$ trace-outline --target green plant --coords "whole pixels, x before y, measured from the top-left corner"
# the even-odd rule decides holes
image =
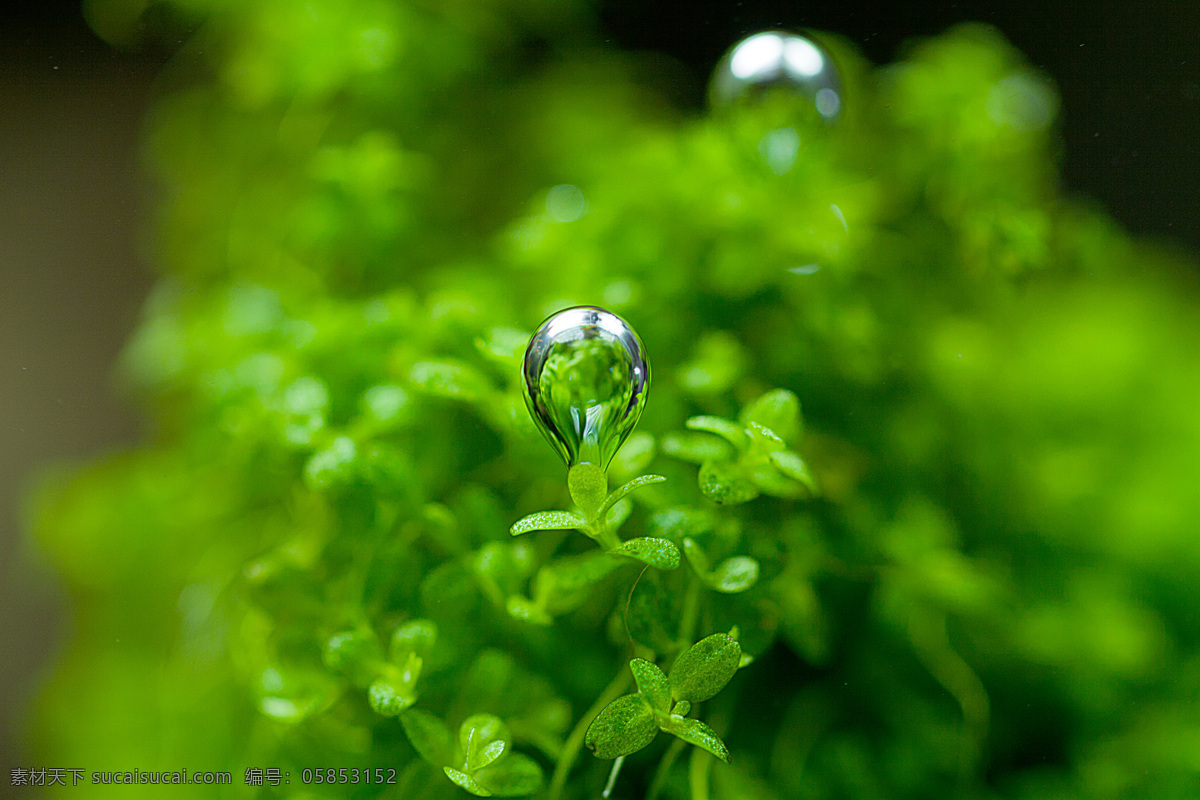
[[[72,632],[31,716],[31,741],[45,763],[101,768],[284,769],[291,784],[214,789],[226,796],[451,799],[472,787],[497,794],[536,789],[532,797],[593,798],[612,776],[613,731],[622,723],[650,743],[624,757],[614,797],[694,798],[1194,798],[1200,635],[1195,619],[1199,473],[1200,309],[1190,259],[1132,238],[1057,182],[1054,90],[992,30],[970,25],[913,46],[895,66],[875,69],[836,37],[816,36],[838,70],[845,101],[830,124],[805,94],[780,93],[710,114],[674,107],[639,56],[597,50],[587,4],[539,0],[436,3],[366,0],[191,0],[153,4],[146,25],[194,31],[166,76],[148,128],[147,161],[161,187],[153,222],[155,262],[163,274],[124,357],[122,376],[146,408],[148,435],[139,447],[48,478],[32,502],[33,536],[72,597]],[[608,307],[637,326],[655,360],[654,398],[618,453],[589,442],[608,477],[562,470],[526,409],[523,351],[539,319],[580,303]],[[712,637],[746,666],[704,704],[678,693],[682,655]],[[142,2],[93,0],[89,14],[106,36],[136,35]],[[303,784],[304,769],[394,768],[396,784]],[[661,476],[600,511],[610,492],[648,472]],[[91,796],[125,797],[123,787],[92,786]]]

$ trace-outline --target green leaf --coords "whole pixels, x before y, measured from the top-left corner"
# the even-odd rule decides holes
[[[602,515],[601,508],[607,509],[607,505],[604,505],[607,492],[607,478],[605,473],[599,466],[589,463],[583,463],[571,467],[568,473],[568,488],[572,499],[584,514],[586,519],[593,520]]]
[[[700,720],[682,717],[672,716],[663,722],[663,729],[683,740],[704,749],[724,762],[729,763],[729,754],[726,747],[718,735],[708,726]]]
[[[421,657],[410,651],[401,666],[389,664],[385,666],[383,674],[372,683],[368,690],[368,699],[374,711],[384,716],[394,716],[412,706],[417,700],[416,684],[423,664]]]
[[[611,553],[622,555],[641,561],[659,570],[674,570],[680,565],[680,553],[675,544],[665,539],[644,537],[628,540]]]
[[[764,394],[744,408],[739,421],[748,428],[753,422],[772,431],[783,440],[789,442],[794,441],[799,434],[801,429],[800,403],[796,395],[785,389],[775,389]]]
[[[619,697],[603,709],[591,723],[585,736],[585,744],[598,758],[612,759],[634,753],[648,745],[659,731],[654,712],[638,693]]]
[[[541,767],[529,757],[519,753],[512,753],[489,767],[482,769],[474,775],[475,783],[496,796],[511,797],[531,795],[539,790],[543,782],[543,775]]]
[[[423,710],[412,708],[400,714],[400,722],[410,742],[423,760],[436,767],[444,767],[453,763],[454,749],[453,737],[449,729],[439,718]]]
[[[641,487],[666,481],[666,477],[651,474],[637,477],[623,485],[608,496],[598,511],[598,516],[605,514],[612,506],[631,492]]]
[[[812,492],[816,493],[816,484],[807,466],[798,454],[787,450],[783,450],[770,453],[770,460],[778,469],[782,473],[788,477],[801,483]]]
[[[689,430],[704,431],[714,434],[729,442],[740,451],[745,449],[748,443],[747,434],[744,428],[728,420],[712,416],[698,416],[688,419],[684,424]]]
[[[327,640],[322,654],[324,663],[333,671],[343,674],[360,687],[366,687],[375,678],[384,659],[378,640],[373,631],[367,628],[340,632],[332,636]]]
[[[436,623],[427,619],[411,619],[398,626],[392,633],[389,650],[390,659],[394,662],[398,663],[407,658],[407,654],[412,653],[425,657],[432,651],[437,638],[438,631]]]
[[[426,361],[413,364],[409,372],[409,379],[413,387],[426,394],[439,397],[470,402],[479,400],[491,392],[491,387],[486,377],[475,369],[463,363],[452,361]]]
[[[703,577],[707,576],[711,567],[708,557],[701,547],[692,538],[685,538],[683,541],[683,550],[690,564],[697,575]]]
[[[615,531],[626,521],[632,510],[632,503],[629,498],[625,498],[615,504],[608,510],[607,515],[606,524],[610,530]]]
[[[528,332],[506,327],[496,327],[489,330],[485,336],[476,337],[474,344],[477,350],[485,357],[502,367],[508,367],[520,364],[530,336]]]
[[[316,490],[323,490],[347,484],[353,479],[358,461],[358,452],[354,441],[348,437],[339,436],[331,444],[311,457],[306,464],[304,470],[304,479],[309,487]]]
[[[751,422],[746,428],[751,444],[751,449],[761,453],[770,453],[783,450],[785,446],[783,439],[773,431],[755,422]]]
[[[581,530],[586,527],[586,520],[574,513],[561,511],[542,511],[525,516],[511,526],[510,533],[514,536],[537,530]]]
[[[717,591],[728,594],[740,593],[749,589],[756,583],[759,575],[759,564],[755,559],[745,556],[737,556],[725,560],[718,564],[707,577],[707,583]]]
[[[562,613],[578,607],[584,603],[590,595],[592,586],[624,564],[622,560],[600,551],[593,551],[576,556],[566,557],[549,563],[540,570],[534,580],[534,602],[551,614]]]
[[[713,510],[709,508],[675,507],[658,510],[651,515],[648,529],[651,535],[661,538],[666,538],[679,542],[686,537],[692,537],[712,531],[716,524],[716,517]]]
[[[670,685],[666,675],[661,669],[651,662],[640,658],[636,658],[630,661],[630,668],[642,697],[653,709],[663,712],[669,712],[671,707],[671,698]]]
[[[655,651],[665,651],[674,647],[674,631],[677,627],[679,597],[664,588],[658,571],[647,570],[634,586],[625,609],[625,624],[631,638]]]
[[[416,702],[416,694],[411,692],[411,687],[400,685],[385,679],[380,679],[371,684],[368,690],[368,697],[369,703],[374,711],[383,716],[395,716],[409,708]]]
[[[662,451],[668,456],[699,464],[709,461],[726,461],[734,455],[734,449],[722,439],[706,433],[694,432],[685,432],[666,435],[662,443]]]
[[[732,505],[748,502],[758,496],[758,489],[741,473],[736,464],[725,462],[707,462],[701,468],[699,475],[699,485],[702,492],[706,497],[717,504]]]
[[[467,771],[472,773],[494,761],[502,755],[509,745],[511,738],[507,727],[501,719],[491,714],[478,714],[467,718],[459,728],[459,744]]]
[[[656,445],[655,438],[652,434],[638,431],[632,434],[625,442],[615,456],[610,466],[610,470],[621,475],[628,475],[635,474],[646,468],[653,459],[656,453]]]
[[[506,603],[506,610],[511,617],[541,626],[550,626],[554,620],[542,607],[525,597],[518,595],[508,596]]]
[[[669,677],[673,698],[694,703],[706,700],[718,693],[736,673],[740,662],[741,652],[738,642],[727,634],[719,633],[707,637],[694,645],[678,657],[671,669]]]
[[[487,797],[491,796],[491,792],[479,784],[472,776],[447,766],[442,769],[450,780],[473,795],[483,797]]]

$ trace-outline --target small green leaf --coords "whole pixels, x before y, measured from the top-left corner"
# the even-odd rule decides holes
[[[553,621],[549,614],[544,609],[527,598],[519,595],[514,595],[507,598],[506,605],[506,610],[511,617],[541,626],[550,626]]]
[[[651,474],[637,477],[623,485],[608,496],[599,510],[597,516],[605,514],[612,506],[631,492],[641,487],[666,481],[666,477]]]
[[[415,703],[417,698],[409,687],[398,686],[394,683],[384,679],[380,679],[371,684],[368,690],[368,697],[369,703],[374,711],[383,716],[395,716],[409,708]]]
[[[611,553],[622,555],[641,561],[660,570],[674,570],[680,565],[680,553],[675,544],[665,539],[644,537],[628,540]]]
[[[740,450],[744,450],[748,443],[747,434],[744,428],[732,422],[721,418],[710,416],[697,416],[686,420],[685,425],[688,429],[692,430],[709,432],[721,437]]]
[[[309,459],[304,468],[304,479],[309,487],[316,490],[323,490],[346,484],[353,479],[359,455],[354,441],[348,437],[339,436],[331,444],[322,450],[317,452]]]
[[[770,460],[778,469],[782,473],[788,477],[801,483],[812,492],[816,492],[816,484],[807,466],[800,456],[791,451],[783,450],[770,453]]]
[[[656,651],[665,651],[674,647],[674,631],[677,627],[679,597],[663,587],[660,577],[663,573],[648,569],[635,584],[625,608],[625,625],[631,637],[636,641]]]
[[[585,744],[598,758],[612,759],[634,753],[648,745],[659,731],[654,712],[638,693],[619,697],[603,709],[591,723],[585,736]]]
[[[569,530],[574,529],[581,530],[586,527],[586,521],[577,514],[561,511],[543,511],[534,513],[520,519],[511,527],[510,532],[514,536],[537,530]]]
[[[507,367],[520,364],[525,349],[529,340],[529,333],[524,331],[506,327],[497,327],[489,330],[485,336],[477,337],[475,341],[475,345],[480,354],[502,367]]]
[[[368,688],[368,699],[374,711],[384,716],[394,716],[407,709],[416,702],[417,694],[415,687],[420,675],[423,662],[421,657],[410,651],[401,666],[390,664],[385,665],[383,672]]]
[[[373,680],[383,659],[383,655],[378,640],[372,630],[365,628],[356,630],[339,632],[328,638],[323,651],[323,661],[331,670],[344,674],[358,685],[364,687]]]
[[[751,448],[762,453],[770,453],[783,450],[785,446],[783,439],[773,431],[755,422],[750,422],[746,429],[750,438]]]
[[[670,433],[662,441],[662,451],[668,456],[699,464],[709,461],[719,461],[728,460],[735,453],[727,441],[706,433],[696,432]]]
[[[390,659],[394,662],[400,662],[411,652],[423,657],[428,656],[436,641],[438,632],[436,623],[427,619],[411,619],[398,626],[392,633],[389,650]]]
[[[510,742],[510,736],[507,726],[498,717],[488,714],[479,714],[466,718],[459,729],[459,745],[464,757],[464,763],[468,772],[473,772],[489,764],[504,753]]]
[[[473,778],[467,774],[447,766],[442,768],[448,778],[457,785],[475,796],[486,797],[491,796],[491,792],[482,786]]]
[[[669,677],[673,698],[694,703],[706,700],[718,693],[736,673],[740,661],[741,651],[738,642],[727,634],[719,633],[707,637],[694,645],[678,657],[671,669]]]
[[[409,379],[413,387],[426,394],[439,397],[470,402],[479,400],[491,392],[491,387],[486,377],[474,368],[463,363],[454,361],[427,361],[413,364],[409,372]]]
[[[492,765],[477,772],[474,776],[477,785],[497,796],[510,797],[531,795],[539,790],[543,782],[543,775],[541,767],[529,757],[519,753],[511,753],[503,759]]]
[[[707,578],[707,583],[717,591],[728,594],[740,593],[749,589],[756,583],[759,575],[759,564],[754,558],[743,556],[736,556],[723,561],[716,566]]]
[[[756,423],[772,431],[785,441],[794,441],[801,429],[800,403],[795,394],[785,389],[775,389],[764,394],[744,408],[739,421],[748,428],[751,423]]]
[[[706,462],[701,468],[699,475],[699,485],[702,492],[708,499],[718,504],[733,505],[744,503],[754,499],[758,494],[757,488],[741,473],[736,464],[724,462]]]
[[[632,510],[632,503],[628,498],[624,498],[609,509],[607,513],[606,523],[609,529],[613,531],[617,530],[626,521]]]
[[[610,465],[610,470],[621,475],[629,475],[638,473],[647,467],[653,459],[656,453],[656,445],[655,438],[652,434],[638,431],[632,434],[621,447]]]
[[[692,538],[684,538],[683,543],[683,550],[690,564],[697,575],[703,577],[707,576],[711,567],[708,557],[701,547]]]
[[[671,710],[671,715],[685,717],[690,713],[692,704],[684,699],[675,703]]]
[[[592,520],[599,516],[598,511],[604,503],[607,492],[607,478],[605,472],[597,465],[590,463],[583,463],[571,467],[568,473],[568,488],[572,499],[584,514],[585,518]]]
[[[534,602],[550,614],[562,613],[578,607],[584,603],[590,595],[592,586],[624,564],[622,560],[600,551],[593,551],[576,556],[569,556],[549,563],[540,570],[534,580]]]
[[[636,658],[630,661],[630,668],[642,697],[653,709],[663,712],[669,712],[671,705],[671,699],[670,686],[666,675],[661,669],[651,662],[644,659]]]
[[[409,740],[420,756],[428,763],[436,767],[445,767],[453,762],[454,744],[452,735],[448,727],[438,717],[419,709],[412,708],[400,714],[400,722]]]
[[[704,749],[724,762],[729,763],[729,754],[726,747],[718,735],[708,726],[700,720],[673,716],[664,721],[663,729],[683,740]]]

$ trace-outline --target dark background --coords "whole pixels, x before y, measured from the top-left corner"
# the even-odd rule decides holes
[[[141,222],[137,147],[140,121],[150,101],[153,79],[169,55],[170,42],[138,53],[116,53],[88,31],[75,1],[31,0],[22,8],[0,9],[0,586],[0,750],[6,757],[0,767],[73,766],[35,764],[15,745],[27,700],[36,689],[38,671],[60,641],[71,616],[31,548],[19,543],[20,496],[47,463],[92,455],[134,440],[137,422],[133,409],[113,396],[109,377],[120,345],[133,327],[151,278],[138,246]],[[1137,3],[1113,0],[1077,5],[1041,0],[878,4],[855,0],[816,4],[771,0],[717,3],[638,0],[601,0],[605,36],[618,48],[661,51],[684,63],[694,80],[682,88],[683,101],[700,106],[706,75],[722,53],[742,36],[767,28],[811,28],[837,32],[858,44],[871,60],[884,64],[899,55],[906,40],[938,33],[958,21],[991,23],[1056,81],[1062,95],[1063,177],[1068,189],[1094,197],[1133,233],[1200,251],[1200,146],[1200,2],[1161,0]],[[7,775],[0,775],[0,796],[8,791]]]

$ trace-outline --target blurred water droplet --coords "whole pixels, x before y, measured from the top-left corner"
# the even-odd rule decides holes
[[[719,63],[710,82],[709,97],[711,106],[719,108],[778,89],[793,91],[811,98],[821,118],[832,121],[838,117],[842,104],[842,89],[837,70],[830,56],[813,41],[805,37],[781,31],[767,31],[750,36],[733,47]]]
[[[563,184],[554,187],[548,192],[546,202],[546,210],[549,217],[557,222],[571,222],[580,218],[586,212],[586,201],[581,191],[573,185]]]
[[[617,315],[597,307],[577,306],[556,313],[543,322],[530,341],[525,354],[523,370],[526,403],[536,424],[568,466],[591,462],[604,469],[636,425],[645,403],[651,373],[642,342],[632,327]]]

